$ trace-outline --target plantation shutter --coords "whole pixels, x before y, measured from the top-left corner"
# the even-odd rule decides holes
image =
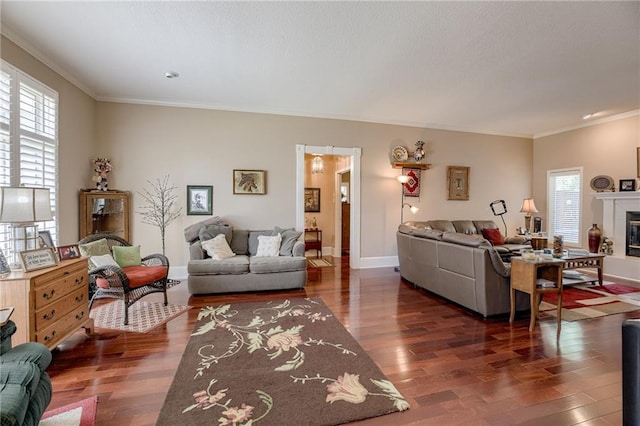
[[[566,244],[579,246],[581,241],[581,169],[563,169],[563,170],[548,171],[548,198],[549,232],[550,236],[562,235],[564,243]]]
[[[3,69],[0,72],[0,186],[10,186],[11,180],[11,160],[12,158],[11,151],[12,95],[12,76]],[[2,223],[0,226],[0,248],[6,256],[9,254],[11,234],[9,224]]]

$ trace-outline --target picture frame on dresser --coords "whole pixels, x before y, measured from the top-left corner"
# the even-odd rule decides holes
[[[636,180],[634,179],[621,179],[619,182],[619,191],[624,192],[631,192],[636,190]]]
[[[59,261],[57,256],[52,247],[45,247],[31,250],[26,250],[19,253],[21,263],[24,271],[28,272],[58,265]]]
[[[79,247],[77,244],[71,245],[61,246],[57,248],[58,255],[60,260],[65,260],[72,259],[80,257]]]
[[[49,247],[53,248],[55,247],[51,234],[49,230],[41,230],[43,231],[38,231],[38,237],[39,243],[42,245],[39,247]]]

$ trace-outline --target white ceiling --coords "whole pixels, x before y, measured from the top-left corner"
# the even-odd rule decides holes
[[[605,116],[640,110],[640,2],[214,2],[4,1],[0,3],[2,32],[98,100],[148,103],[357,120],[510,135],[533,136],[582,125],[581,115],[600,111]],[[178,71],[180,78],[165,79],[166,71]]]

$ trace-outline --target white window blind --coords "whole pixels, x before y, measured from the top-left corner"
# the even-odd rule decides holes
[[[58,141],[57,123],[58,119],[58,96],[56,92],[2,61],[2,68],[0,74],[0,186],[44,187],[50,190],[53,221],[38,224],[38,230],[50,230],[53,241],[57,241],[57,163]],[[8,255],[10,237],[9,224],[0,224],[0,248]]]
[[[548,171],[547,175],[548,187],[548,196],[547,205],[549,228],[549,232],[550,236],[561,235],[565,244],[581,246],[581,204],[582,172],[581,168],[575,168],[573,169],[568,169]]]

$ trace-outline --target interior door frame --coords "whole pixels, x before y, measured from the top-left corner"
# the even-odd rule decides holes
[[[350,148],[329,146],[315,146],[296,144],[296,229],[300,231],[304,231],[304,198],[305,176],[305,154],[316,155],[332,155],[350,157],[351,168],[350,185],[350,199],[351,203],[350,218],[350,267],[354,269],[359,269],[361,264],[360,251],[360,187],[361,165],[361,148],[355,147]]]

